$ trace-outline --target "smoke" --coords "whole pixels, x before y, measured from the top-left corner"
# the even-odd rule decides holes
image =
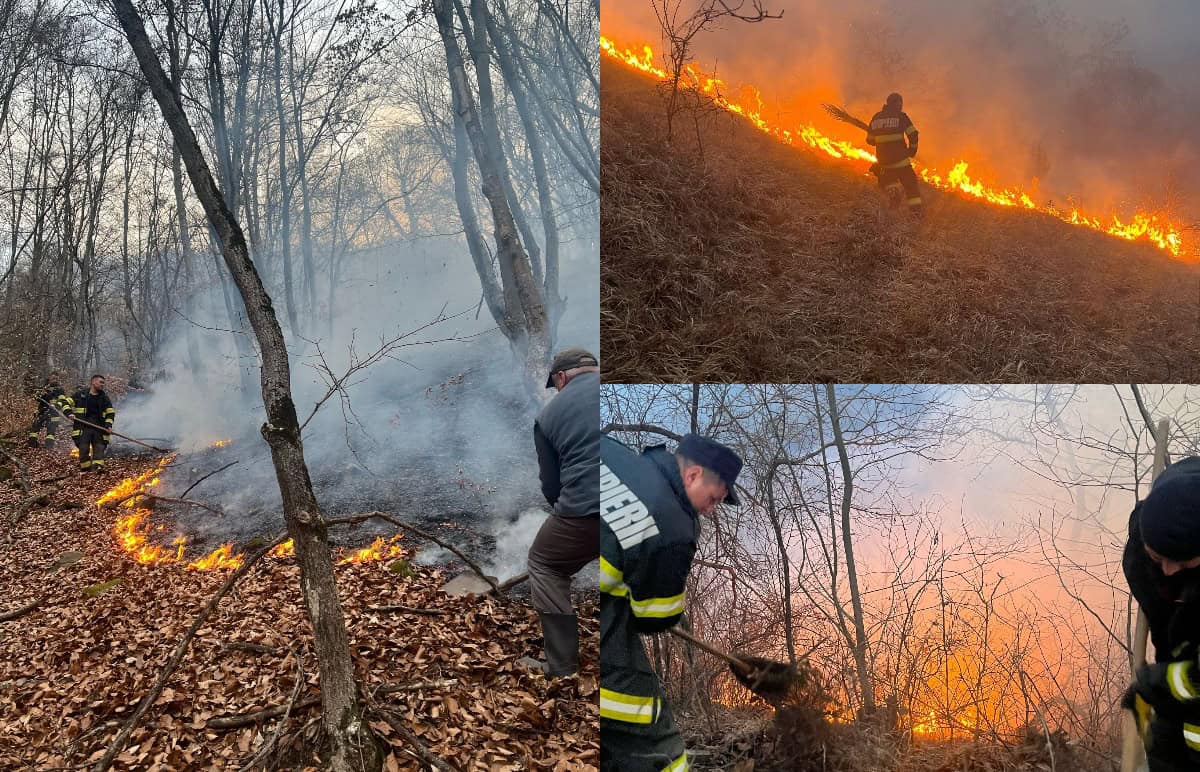
[[[842,137],[853,131],[821,115],[820,101],[840,102],[862,118],[869,118],[892,90],[905,95],[905,108],[921,131],[921,159],[945,171],[957,160],[969,161],[972,174],[1002,185],[1032,189],[1037,201],[1064,204],[1069,197],[1093,210],[1147,208],[1187,219],[1200,216],[1196,202],[1200,187],[1193,169],[1200,158],[1200,144],[1191,130],[1200,114],[1200,91],[1193,76],[1200,58],[1193,36],[1182,33],[1200,24],[1200,6],[1173,0],[1148,3],[1035,0],[847,0],[835,4],[819,0],[790,0],[766,4],[784,18],[755,24],[732,22],[696,38],[693,57],[707,69],[715,68],[730,85],[753,84],[763,90],[764,114],[787,125],[806,121]],[[658,42],[658,26],[651,5],[641,0],[616,0],[603,6],[602,30],[621,43]]]
[[[465,248],[457,238],[442,237],[376,250],[358,257],[327,304],[336,311],[331,322],[308,320],[299,336],[289,331],[293,396],[302,423],[328,392],[330,371],[339,375],[377,349],[380,342],[423,327],[388,355],[346,381],[346,395],[330,396],[303,431],[305,455],[319,502],[328,516],[382,510],[409,521],[448,530],[471,550],[488,552],[499,539],[506,566],[532,541],[532,533],[506,525],[514,516],[543,504],[531,430],[537,407],[524,392],[517,363],[486,308],[479,309],[479,283]],[[268,448],[259,431],[265,419],[258,384],[257,362],[239,358],[234,332],[228,331],[221,286],[213,287],[194,300],[194,324],[180,320],[156,367],[149,389],[118,404],[117,430],[134,436],[160,438],[181,452],[175,464],[163,477],[163,495],[176,495],[206,474],[217,472],[187,495],[223,510],[224,518],[196,508],[171,508],[171,517],[197,546],[226,541],[241,542],[282,529],[281,503]],[[558,328],[557,345],[598,347],[598,261],[593,240],[564,245],[562,283],[569,302]],[[196,372],[188,366],[188,334],[194,335],[203,361]],[[391,527],[380,523],[336,538],[357,541]],[[252,391],[240,389],[247,364]],[[281,301],[276,299],[277,311],[286,325]],[[212,448],[217,440],[231,440],[227,446]]]

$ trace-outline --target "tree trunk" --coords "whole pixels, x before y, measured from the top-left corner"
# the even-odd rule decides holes
[[[523,321],[522,338],[514,342],[523,350],[526,388],[533,397],[541,398],[545,396],[544,380],[550,357],[547,316],[540,288],[533,278],[531,264],[519,237],[514,219],[505,194],[503,159],[498,157],[500,144],[498,137],[485,135],[485,126],[494,126],[493,106],[485,101],[482,109],[490,115],[483,122],[470,90],[461,51],[454,35],[452,0],[434,0],[434,10],[446,54],[454,110],[463,120],[481,175],[483,193],[491,208],[498,259],[503,273],[506,269],[511,271]]]
[[[853,490],[853,475],[840,424],[840,414],[833,385],[827,383],[825,387],[834,442],[837,448],[843,481],[841,511],[841,526],[845,559],[852,606],[855,635],[854,657],[865,713],[872,713],[875,709],[872,681],[867,662],[867,640],[862,602],[857,578],[850,519]]]
[[[290,390],[290,370],[284,338],[269,297],[249,255],[243,232],[219,192],[182,108],[175,98],[131,0],[112,0],[116,14],[182,156],[196,193],[220,238],[224,260],[242,296],[262,354],[261,391],[268,418],[261,431],[269,446],[281,494],[288,531],[294,540],[304,602],[312,626],[319,667],[323,726],[330,744],[329,767],[334,770],[365,770],[377,772],[383,763],[380,748],[357,703],[356,684],[325,524],[314,494],[304,458],[297,416]]]

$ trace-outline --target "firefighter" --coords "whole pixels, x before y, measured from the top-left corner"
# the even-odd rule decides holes
[[[599,367],[597,358],[583,348],[571,348],[555,355],[546,385],[558,392],[542,411],[534,423],[534,439],[543,494],[554,510],[541,527],[527,555],[532,604],[538,613],[544,641],[546,660],[543,671],[547,677],[563,677],[577,673],[579,632],[570,592],[572,577],[599,556]]]
[[[650,447],[639,454],[606,435],[601,440],[600,456],[601,542],[601,681],[600,712],[602,772],[678,771],[689,769],[684,744],[639,636],[662,632],[677,623],[685,609],[685,588],[699,534],[698,516],[710,516],[719,503],[739,504],[734,487],[743,462],[733,450],[709,438],[688,434],[681,439],[674,455],[663,444]]]
[[[1200,558],[1200,458],[1193,455],[1167,467],[1130,516],[1128,541],[1123,554],[1123,569],[1131,591],[1148,620],[1156,661],[1140,668],[1122,706],[1134,712],[1146,751],[1150,772],[1177,772],[1200,769]]]
[[[87,472],[93,470],[98,474],[103,474],[106,451],[111,437],[110,433],[115,419],[115,411],[111,401],[104,391],[105,379],[101,374],[91,376],[87,390],[81,387],[69,401],[71,416],[74,421],[72,435],[79,452],[80,472]]]
[[[888,195],[893,204],[897,205],[902,191],[910,212],[920,219],[922,212],[922,200],[917,178],[910,161],[917,155],[919,133],[903,109],[903,101],[900,94],[894,92],[888,96],[885,104],[870,122],[866,140],[868,144],[875,145],[877,162],[872,168],[877,177],[879,185]]]
[[[66,395],[60,384],[58,372],[51,372],[47,378],[44,386],[35,393],[37,408],[35,420],[30,430],[27,443],[30,448],[38,448],[41,430],[45,429],[44,449],[53,450],[61,413],[66,413]]]

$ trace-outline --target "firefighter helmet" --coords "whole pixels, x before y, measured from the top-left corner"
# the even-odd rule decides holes
[[[887,96],[886,102],[887,106],[896,109],[902,109],[903,103],[902,96],[897,92],[893,92]]]

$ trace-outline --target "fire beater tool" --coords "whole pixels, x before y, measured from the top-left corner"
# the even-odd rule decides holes
[[[679,627],[670,627],[670,632],[706,652],[731,664],[740,683],[756,694],[767,699],[778,699],[787,695],[791,688],[800,678],[797,668],[793,665],[759,657],[743,655],[731,655],[701,640]]]
[[[870,128],[868,124],[852,115],[842,108],[829,103],[822,103],[822,106],[827,113],[836,120],[853,125],[865,131],[869,131]]]
[[[85,421],[81,419],[67,416],[55,406],[39,398],[40,401],[48,405],[60,416],[66,421],[77,423],[94,428],[109,434],[113,435],[163,454],[170,453],[172,451],[151,445],[143,441],[115,431],[107,427],[101,426]]]

